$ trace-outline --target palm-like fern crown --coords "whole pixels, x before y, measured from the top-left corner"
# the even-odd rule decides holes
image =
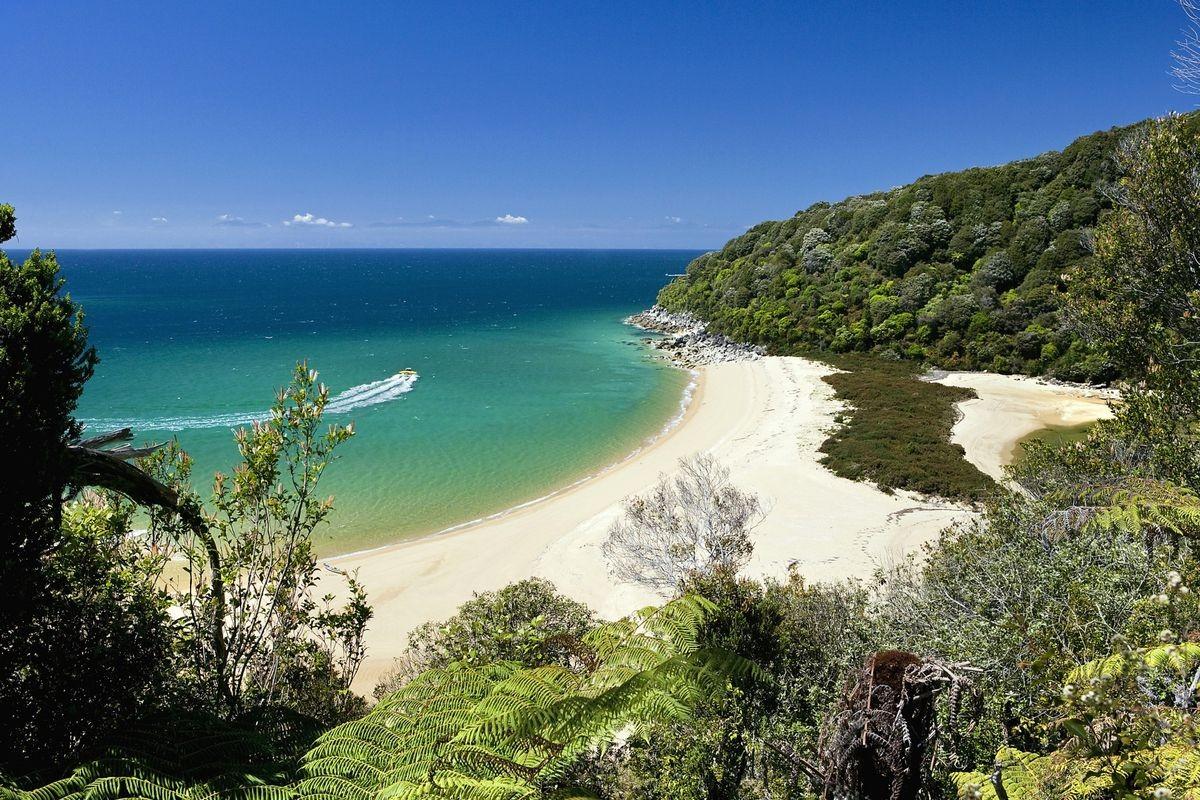
[[[700,648],[700,628],[714,606],[700,597],[684,597],[658,608],[649,608],[594,630],[577,645],[579,669],[556,666],[525,668],[506,661],[475,667],[463,664],[427,671],[381,702],[365,717],[328,730],[302,758],[294,780],[280,769],[254,768],[245,761],[217,765],[213,741],[166,738],[170,755],[133,747],[80,767],[67,779],[15,796],[21,800],[121,800],[126,797],[171,800],[216,797],[255,800],[362,800],[422,797],[503,800],[542,796],[544,788],[560,779],[580,755],[637,730],[645,722],[687,715],[698,700],[722,691],[730,675],[750,668],[731,654]],[[194,767],[206,764],[203,780]]]

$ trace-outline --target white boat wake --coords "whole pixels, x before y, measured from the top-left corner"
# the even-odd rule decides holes
[[[267,419],[270,412],[261,411],[252,413],[229,413],[199,416],[166,416],[135,419],[103,418],[80,418],[79,422],[88,430],[114,430],[127,427],[139,432],[149,430],[179,431],[193,429],[223,427],[236,427]],[[325,408],[325,413],[337,415],[395,400],[412,390],[420,376],[416,372],[406,370],[384,379],[352,387],[330,398]]]
[[[419,376],[416,372],[406,371],[381,380],[353,387],[331,398],[325,409],[325,413],[338,414],[345,413],[355,409],[380,404],[398,398],[412,390]]]

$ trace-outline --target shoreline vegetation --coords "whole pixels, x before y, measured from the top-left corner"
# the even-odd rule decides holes
[[[1017,376],[984,377],[994,373],[925,370],[919,363],[856,353],[813,352],[795,354],[828,365],[834,369],[821,379],[833,387],[844,408],[826,440],[820,445],[821,463],[839,476],[856,481],[869,481],[885,492],[901,490],[973,504],[984,500],[1004,477],[1002,468],[1012,462],[1015,445],[984,455],[987,443],[971,439],[972,448],[981,452],[968,457],[960,440],[966,403],[980,399],[972,385],[984,382],[1004,412],[1030,418],[1018,424],[1026,430],[1033,420],[1043,424],[1036,428],[1092,422],[1108,413],[1090,406],[1093,399],[1100,405],[1118,396],[1115,391],[1084,383]],[[678,366],[691,369],[699,365],[768,357],[764,346],[736,341],[710,330],[706,322],[687,312],[674,312],[657,305],[626,319],[627,323],[661,336],[642,340]]]
[[[996,488],[993,480],[968,460],[962,446],[951,442],[951,430],[961,415],[961,403],[978,397],[972,389],[944,385],[922,379],[923,367],[913,363],[859,355],[825,356],[824,360],[839,370],[822,379],[833,387],[847,408],[838,418],[839,426],[821,445],[822,463],[838,475],[856,481],[869,480],[886,492],[901,489],[971,503],[982,501]]]

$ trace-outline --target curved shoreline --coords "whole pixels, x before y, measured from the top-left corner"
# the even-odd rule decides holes
[[[934,377],[934,382],[973,389],[978,397],[957,403],[959,418],[951,431],[951,441],[965,449],[965,458],[996,481],[1005,481],[1004,467],[1012,462],[1019,442],[1030,433],[1054,426],[1072,426],[1112,417],[1108,402],[1118,396],[1115,390],[1061,383],[1052,383],[1026,376],[1001,375],[983,372],[947,372]],[[1006,420],[1003,435],[998,435],[994,429],[996,419]]]
[[[646,491],[660,474],[672,472],[679,457],[708,452],[729,468],[734,484],[759,495],[769,514],[753,533],[754,555],[744,575],[781,578],[794,570],[810,581],[869,578],[873,571],[904,558],[955,522],[974,518],[975,510],[959,504],[904,492],[885,494],[869,484],[838,478],[819,463],[819,449],[843,407],[822,377],[833,371],[830,366],[796,357],[771,357],[698,366],[695,393],[679,421],[661,436],[606,469],[537,500],[451,530],[327,560],[358,573],[376,613],[367,635],[368,654],[354,687],[365,694],[404,649],[408,632],[424,622],[449,618],[471,595],[534,576],[553,581],[561,592],[588,605],[602,617],[613,618],[660,599],[644,588],[612,579],[601,548],[625,498]],[[1024,434],[1031,413],[1036,419],[1066,415],[1084,393],[1071,387],[1050,387],[1007,376],[958,374],[947,376],[954,381],[971,381],[981,397],[962,410],[975,434],[963,443],[969,459],[1007,446]],[[1097,399],[1086,399],[1081,407],[1092,414],[1100,413]],[[1015,391],[1024,399],[1018,405],[1004,400]]]
[[[356,689],[366,692],[404,649],[407,632],[427,621],[448,618],[472,593],[496,589],[532,575],[553,581],[561,592],[587,604],[603,617],[614,617],[660,599],[646,588],[613,580],[600,548],[626,497],[646,491],[662,473],[672,472],[678,459],[699,452],[711,453],[730,469],[733,483],[759,494],[770,513],[754,533],[755,551],[747,575],[783,577],[792,567],[813,581],[868,575],[874,568],[901,558],[955,520],[971,514],[965,507],[900,493],[887,495],[870,486],[836,477],[819,464],[817,451],[841,406],[821,378],[831,368],[805,359],[788,357],[713,364],[698,367],[697,388],[682,419],[667,434],[594,477],[495,519],[479,521],[445,533],[332,559],[340,568],[357,571],[376,613],[368,634],[369,655],[356,682]]]
[[[697,369],[680,367],[691,375],[681,393],[680,410],[666,422],[658,433],[646,438],[643,443],[623,457],[545,494],[503,509],[494,513],[452,525],[445,528],[372,547],[326,556],[319,559],[322,563],[367,556],[400,547],[469,531],[476,527],[509,518],[549,501],[560,498],[591,481],[601,477],[656,446],[682,426],[698,402],[703,393],[703,376]]]

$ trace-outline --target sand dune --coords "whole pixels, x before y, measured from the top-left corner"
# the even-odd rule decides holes
[[[376,611],[368,639],[370,654],[355,687],[365,692],[403,649],[407,632],[424,621],[446,618],[475,591],[492,590],[525,577],[540,576],[554,581],[560,590],[611,618],[657,599],[642,587],[614,582],[599,548],[623,498],[648,488],[660,473],[670,473],[679,457],[709,451],[730,469],[734,483],[759,494],[770,512],[755,532],[755,555],[747,571],[756,576],[783,576],[791,566],[813,581],[869,575],[874,567],[899,559],[954,521],[972,515],[967,507],[903,493],[887,495],[869,485],[838,478],[819,465],[817,451],[840,408],[831,388],[820,379],[831,368],[802,358],[769,358],[701,367],[694,399],[679,426],[633,457],[564,492],[501,517],[436,536],[331,560],[341,568],[357,569]],[[976,388],[982,399],[968,403],[955,434],[974,462],[989,468],[1002,461],[1018,437],[1049,422],[1077,420],[1099,411],[1092,400],[1077,408],[1072,390],[1055,391],[1002,376],[959,374],[944,380]]]

